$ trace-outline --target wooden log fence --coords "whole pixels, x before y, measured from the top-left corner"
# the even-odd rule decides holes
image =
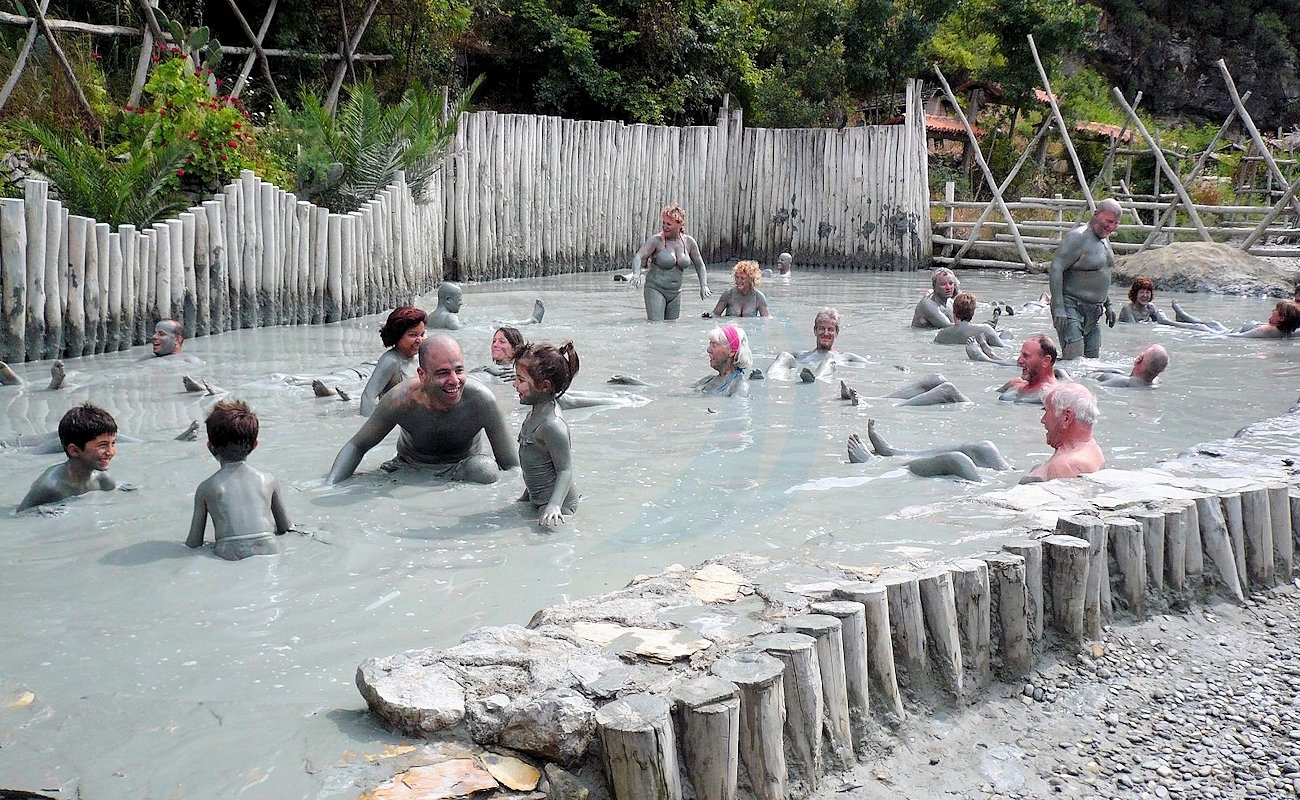
[[[216,195],[172,219],[138,230],[68,214],[42,181],[27,181],[25,197],[0,200],[0,290],[4,295],[0,361],[22,361],[110,352],[145,343],[158,319],[178,318],[188,337],[257,326],[315,324],[383,312],[446,279],[481,280],[627,267],[668,203],[682,204],[707,262],[750,257],[770,261],[789,250],[801,265],[914,270],[930,264],[931,232],[921,94],[911,83],[905,124],[825,130],[774,130],[743,127],[740,112],[724,107],[716,125],[679,128],[479,112],[463,115],[453,151],[417,201],[402,175],[356,212],[336,215],[246,172]]]

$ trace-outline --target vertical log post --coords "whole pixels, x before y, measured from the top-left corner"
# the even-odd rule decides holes
[[[1085,634],[1085,611],[1089,550],[1088,542],[1074,536],[1055,534],[1042,539],[1044,559],[1047,609],[1047,617],[1056,631],[1069,643],[1076,644],[1083,642]]]
[[[950,565],[965,677],[964,684],[968,690],[980,690],[988,683],[990,676],[991,609],[988,565],[981,559],[966,558],[956,560]]]
[[[1226,492],[1219,495],[1219,499],[1229,534],[1229,539],[1233,549],[1233,554],[1237,567],[1238,578],[1244,594],[1249,592],[1249,575],[1246,564],[1245,545],[1245,532],[1241,501],[1241,496],[1239,492]]]
[[[859,746],[867,737],[869,714],[869,663],[865,609],[861,603],[844,600],[813,603],[810,608],[813,613],[832,616],[840,620],[847,699],[854,744]]]
[[[660,697],[646,694],[630,694],[599,708],[595,715],[597,731],[603,746],[606,768],[616,798],[620,800],[681,800],[682,794],[678,769],[676,744],[667,701]]]
[[[0,292],[3,296],[0,306],[4,312],[3,329],[0,333],[0,361],[12,361],[20,363],[26,359],[26,343],[27,242],[25,202],[21,199],[13,198],[0,199],[0,269],[4,270],[0,278]]]
[[[1201,544],[1204,553],[1214,568],[1210,571],[1216,580],[1222,585],[1229,595],[1240,601],[1244,600],[1243,594],[1227,526],[1219,498],[1211,495],[1196,498],[1198,527]]]
[[[719,659],[710,667],[713,674],[736,685],[739,689],[741,706],[740,737],[739,753],[755,797],[759,800],[786,800],[787,774],[782,733],[784,712],[782,675],[785,668],[781,661],[764,653],[742,651]]]
[[[1241,491],[1242,516],[1245,535],[1245,550],[1247,570],[1251,586],[1271,587],[1274,581],[1273,534],[1267,488],[1259,487]]]
[[[735,684],[712,675],[703,675],[680,684],[673,692],[680,720],[681,743],[686,773],[698,800],[736,800],[740,727],[740,701]]]
[[[91,220],[84,217],[70,215],[67,220],[69,236],[67,274],[68,287],[65,324],[65,357],[80,357],[83,353],[85,342],[85,325],[84,292],[86,265],[86,249]]]
[[[1147,586],[1151,597],[1159,597],[1163,602],[1165,567],[1165,518],[1162,512],[1147,510],[1135,510],[1128,514],[1141,525],[1148,577]]]
[[[67,214],[59,201],[46,200],[45,286],[46,300],[44,315],[46,330],[46,346],[42,358],[50,359],[57,358],[62,354],[63,342],[63,322],[67,275],[66,270],[67,229],[66,222]]]
[[[1044,577],[1042,543],[1036,540],[1025,540],[1007,543],[1002,547],[1005,551],[1021,557],[1024,561],[1024,573],[1027,595],[1027,627],[1032,658],[1035,662],[1042,654],[1045,620]]]
[[[890,571],[881,575],[877,582],[885,587],[887,595],[895,662],[901,669],[903,686],[915,690],[927,684],[931,681],[918,577],[913,573],[899,571]]]
[[[47,223],[48,184],[44,181],[29,179],[24,181],[26,259],[25,274],[26,292],[25,329],[25,359],[32,361],[42,359],[47,349],[45,312],[46,298]]]
[[[1289,582],[1294,570],[1294,547],[1288,495],[1288,490],[1285,484],[1269,484],[1267,489],[1273,538],[1273,548],[1275,577],[1282,582]]]
[[[940,566],[921,571],[917,576],[917,582],[930,663],[936,666],[943,682],[957,700],[964,698],[964,673],[952,578],[947,568]]]
[[[785,735],[790,747],[790,753],[787,759],[791,780],[801,776],[810,792],[817,789],[824,770],[823,747],[823,734],[824,696],[815,640],[805,634],[786,632],[755,637],[753,646],[779,659],[784,665],[782,680],[785,710]]]
[[[836,616],[811,613],[785,619],[783,627],[788,631],[804,634],[814,639],[820,673],[824,706],[824,730],[830,746],[830,756],[842,771],[856,764],[853,749],[853,737],[850,716],[842,625]]]
[[[1100,518],[1090,515],[1076,515],[1058,519],[1056,529],[1058,534],[1071,535],[1088,542],[1088,558],[1084,612],[1084,635],[1090,639],[1100,639],[1105,615],[1103,608],[1110,605],[1104,601],[1109,595],[1108,554],[1104,524]]]
[[[1147,571],[1145,561],[1145,550],[1142,527],[1136,520],[1126,517],[1108,518],[1105,522],[1107,543],[1115,563],[1115,574],[1111,576],[1113,604],[1127,612],[1136,619],[1143,619],[1147,615],[1145,606]]]
[[[1000,676],[1005,680],[1011,681],[1027,673],[1034,663],[1033,649],[1029,631],[1029,596],[1025,575],[1025,558],[1007,551],[984,556],[989,569],[990,602],[993,610],[991,614],[991,634],[996,640]]]
[[[891,720],[891,724],[896,725],[901,723],[905,715],[894,662],[887,594],[883,586],[867,582],[855,582],[837,588],[834,593],[836,597],[861,604],[864,608],[868,671],[875,690],[881,698],[881,702],[873,705],[877,710]]]

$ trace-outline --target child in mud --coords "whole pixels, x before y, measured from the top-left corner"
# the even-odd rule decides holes
[[[227,560],[238,560],[254,555],[272,555],[282,551],[276,536],[290,530],[292,526],[282,500],[278,481],[246,464],[245,460],[258,444],[259,421],[244,401],[227,401],[216,404],[206,419],[208,449],[221,465],[218,471],[200,484],[195,493],[193,517],[186,545],[194,549],[203,545],[208,514],[212,515],[216,555]]]
[[[116,483],[106,470],[115,454],[117,423],[108,411],[86,402],[67,411],[61,419],[58,428],[58,436],[67,460],[45,470],[33,484],[16,509],[22,511],[31,507],[54,502],[95,490],[114,490]]]
[[[554,529],[564,520],[563,515],[575,513],[579,497],[573,478],[569,428],[556,401],[568,388],[579,367],[579,360],[572,342],[565,342],[558,349],[552,345],[526,343],[516,352],[514,386],[519,395],[520,403],[531,407],[518,436],[519,459],[526,488],[519,500],[541,509],[539,523],[543,528]]]

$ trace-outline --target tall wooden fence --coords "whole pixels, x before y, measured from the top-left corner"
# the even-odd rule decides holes
[[[447,278],[476,280],[624,267],[649,234],[658,229],[661,206],[676,201],[688,210],[687,230],[699,240],[707,262],[747,257],[769,261],[788,249],[800,265],[911,269],[928,264],[931,244],[924,130],[919,91],[909,86],[905,124],[836,130],[744,129],[739,111],[723,111],[716,126],[677,128],[477,112],[464,115],[453,154],[428,188],[428,202],[416,204],[402,176],[356,213],[332,214],[246,172],[217,196],[172,219],[141,230],[127,224],[117,228],[66,212],[42,181],[28,180],[24,198],[0,200],[0,361],[36,360],[116,351],[145,342],[159,318],[176,318],[190,337],[255,326],[320,323],[385,311]]]

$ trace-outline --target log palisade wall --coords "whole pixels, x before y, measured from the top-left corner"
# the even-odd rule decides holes
[[[793,252],[799,265],[912,269],[929,264],[931,240],[926,152],[919,92],[910,84],[904,125],[832,129],[744,129],[739,111],[723,111],[716,125],[679,128],[479,112],[463,115],[454,151],[428,187],[425,203],[415,203],[402,175],[356,213],[332,214],[246,172],[217,195],[177,217],[140,230],[68,214],[43,181],[27,180],[24,198],[0,200],[0,287],[4,317],[0,327],[0,361],[23,361],[111,352],[144,343],[159,318],[181,319],[187,337],[268,325],[321,323],[386,311],[447,279],[482,280],[623,267],[658,224],[660,208],[675,201],[688,212],[687,230],[698,239],[707,262],[749,257],[769,261],[782,251]]]

